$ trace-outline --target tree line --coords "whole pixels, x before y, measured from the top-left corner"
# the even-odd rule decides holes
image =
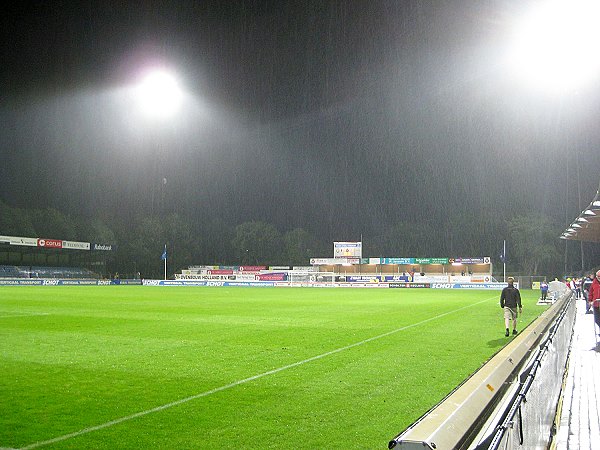
[[[53,208],[29,209],[14,208],[0,200],[0,235],[35,237],[112,244],[116,244],[116,249],[107,260],[106,272],[131,276],[139,272],[146,277],[161,277],[163,272],[161,256],[166,243],[169,275],[192,265],[308,265],[311,257],[333,257],[333,243],[320,238],[318,231],[299,228],[280,230],[266,221],[250,221],[238,224],[227,223],[215,216],[196,221],[179,213],[124,218],[101,216],[91,218],[73,217]],[[506,220],[499,220],[491,214],[482,213],[472,216],[462,215],[448,218],[444,223],[420,223],[400,222],[377,236],[363,234],[363,257],[468,257],[491,256],[497,272],[503,270],[499,258],[503,240],[508,242],[508,267],[510,271],[531,275],[559,276],[563,274],[565,261],[565,243],[558,238],[563,228],[540,215],[517,215]],[[578,251],[573,244],[566,255],[571,268],[577,269]],[[359,241],[361,236],[340,236],[338,241]]]

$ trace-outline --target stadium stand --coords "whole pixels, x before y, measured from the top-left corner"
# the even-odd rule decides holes
[[[10,266],[4,265],[0,267],[0,278],[42,278],[75,279],[98,279],[101,277],[89,269],[77,267],[56,267],[34,266]]]
[[[28,275],[19,270],[20,269],[16,266],[0,266],[0,278],[28,278]]]

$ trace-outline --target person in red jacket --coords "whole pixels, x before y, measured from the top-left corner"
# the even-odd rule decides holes
[[[588,301],[593,310],[594,318],[596,324],[600,329],[600,270],[598,270],[594,279],[589,289],[588,296]]]

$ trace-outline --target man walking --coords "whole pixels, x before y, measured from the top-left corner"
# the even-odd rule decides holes
[[[522,306],[520,293],[518,289],[514,287],[514,278],[510,277],[508,279],[508,286],[503,289],[500,298],[500,305],[504,312],[505,324],[506,328],[505,335],[507,338],[509,335],[509,328],[511,320],[513,324],[513,335],[517,335],[517,319],[518,315],[517,310],[518,306],[520,314],[522,311]]]

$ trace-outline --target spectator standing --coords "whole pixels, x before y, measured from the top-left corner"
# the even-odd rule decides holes
[[[503,289],[500,298],[500,305],[504,312],[505,326],[506,327],[505,336],[509,337],[509,329],[511,321],[513,325],[513,335],[517,335],[517,321],[518,313],[522,313],[522,306],[520,293],[518,288],[514,287],[514,277],[509,277],[507,281],[509,285]],[[518,312],[516,311],[518,306]]]
[[[590,304],[588,300],[589,296],[589,290],[594,278],[593,274],[590,274],[586,275],[582,283],[582,291],[584,298],[586,302],[586,314],[588,314],[592,313],[592,310]]]
[[[600,270],[598,270],[594,279],[590,287],[588,297],[588,302],[593,311],[595,324],[600,328]]]
[[[572,292],[576,295],[576,290],[575,283],[574,279],[568,278],[568,285]]]
[[[547,295],[549,286],[545,279],[544,281],[540,282],[541,300],[541,301],[545,301],[547,299]]]

